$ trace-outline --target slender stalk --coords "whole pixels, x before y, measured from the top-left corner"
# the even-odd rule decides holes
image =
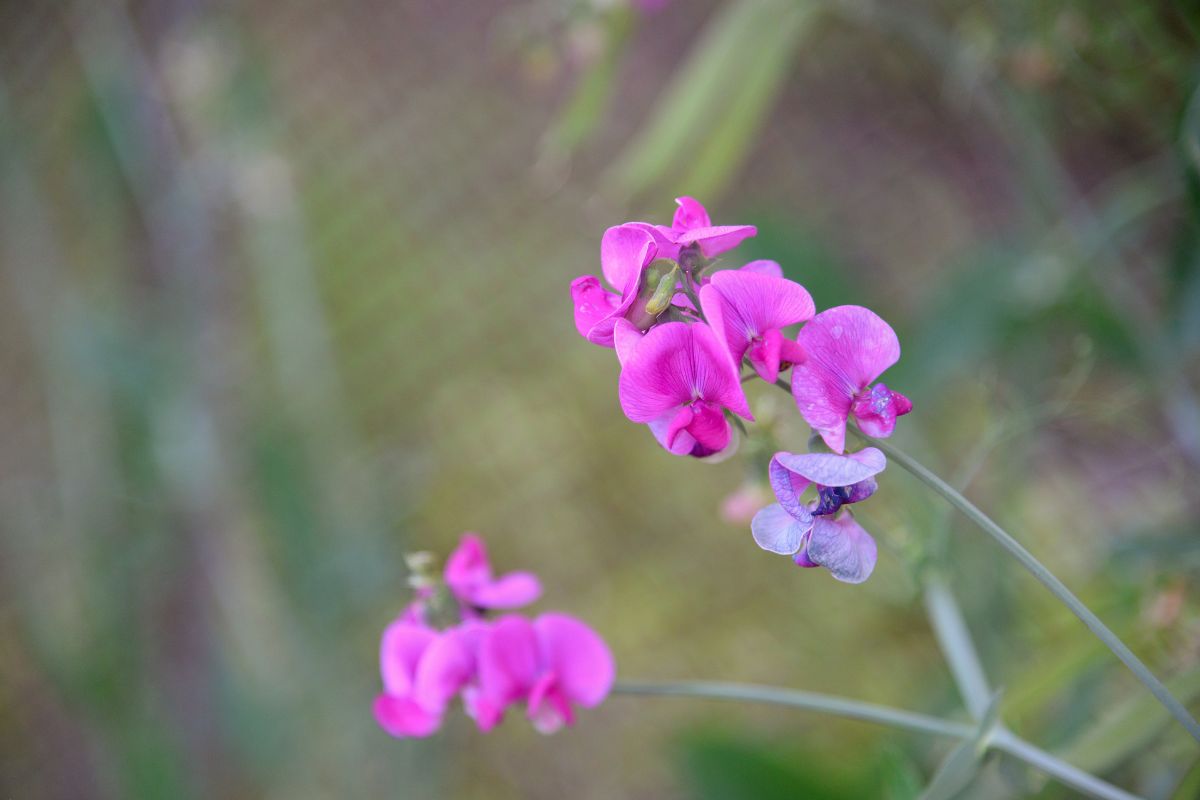
[[[1051,572],[1013,537],[957,491],[902,450],[886,442],[872,438],[852,428],[854,432],[868,444],[881,450],[892,460],[940,495],[994,539],[1056,597],[1070,609],[1134,674],[1172,715],[1196,740],[1200,742],[1200,725],[1135,654],[1081,601]]]
[[[973,719],[981,721],[991,702],[992,691],[956,600],[948,587],[941,578],[931,578],[925,583],[924,602],[933,630],[968,711]]]
[[[995,732],[990,742],[990,746],[1016,758],[1086,795],[1105,800],[1140,800],[1138,796],[1125,791],[1045,752],[1016,736],[1006,729],[1001,728]]]
[[[965,741],[973,740],[978,732],[975,726],[899,709],[817,693],[766,686],[723,682],[689,681],[685,682],[622,682],[613,687],[614,694],[650,696],[672,696],[760,703],[795,708],[880,724],[906,730]],[[998,728],[986,741],[986,746],[1005,752],[1086,795],[1101,800],[1140,800],[1140,798],[1089,774],[1020,739],[1006,730]]]
[[[963,740],[971,739],[977,733],[973,726],[922,714],[854,700],[805,691],[766,686],[725,682],[691,681],[687,682],[624,682],[616,684],[613,689],[615,694],[698,697],[708,699],[754,702],[803,709],[917,732]]]

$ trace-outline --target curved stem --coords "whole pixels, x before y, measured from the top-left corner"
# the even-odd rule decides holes
[[[1089,796],[1106,800],[1139,800],[1138,796],[1129,793],[1043,751],[1002,728],[996,731],[989,745],[1022,761],[1069,786]]]
[[[940,495],[994,539],[1056,597],[1068,607],[1134,674],[1172,715],[1196,740],[1200,742],[1200,726],[1187,710],[1153,674],[1145,664],[1081,601],[1051,572],[1013,537],[962,495],[940,478],[903,451],[887,442],[875,439],[851,428],[866,443],[883,451],[888,457]]]
[[[698,697],[712,699],[753,702],[791,707],[871,722],[902,729],[963,740],[972,738],[977,733],[973,726],[941,719],[935,717],[860,701],[825,695],[818,693],[759,685],[705,681],[682,682],[620,682],[612,688],[615,694]]]
[[[974,740],[978,734],[976,727],[914,712],[817,693],[766,686],[725,682],[688,681],[684,682],[624,682],[615,684],[613,694],[653,696],[674,696],[761,703],[813,711],[880,724],[896,728],[966,741]],[[984,741],[984,745],[1009,754],[1088,796],[1102,800],[1140,800],[1136,796],[1091,775],[1045,752],[1001,728],[995,731]]]

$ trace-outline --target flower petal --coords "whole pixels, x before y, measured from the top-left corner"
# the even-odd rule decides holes
[[[899,343],[893,330],[872,311],[858,306],[839,306],[818,314],[801,329],[797,341],[807,354],[807,359],[793,370],[792,391],[801,415],[820,434],[831,449],[839,453],[844,449],[845,426],[854,396],[898,360],[900,353]]]
[[[389,734],[396,737],[411,737],[422,738],[430,735],[440,727],[442,717],[440,713],[432,713],[423,708],[411,699],[382,694],[376,697],[373,706],[373,713],[379,725]]]
[[[850,486],[880,473],[886,468],[886,458],[882,452],[872,447],[868,447],[858,452],[847,455],[839,455],[827,453],[816,453],[794,454],[785,452],[775,453],[772,464],[777,463],[787,470],[820,485],[833,487]]]
[[[814,523],[810,515],[805,521],[796,519],[778,504],[772,504],[760,510],[751,521],[752,536],[760,548],[777,554],[788,555],[796,553],[801,547],[805,535]]]
[[[541,586],[537,576],[528,572],[511,572],[495,580],[476,587],[471,596],[472,604],[481,608],[496,609],[514,609],[536,601],[541,593]]]
[[[437,636],[436,632],[430,628],[401,619],[393,622],[385,629],[381,639],[380,656],[381,676],[386,694],[406,698],[412,691],[418,664],[423,654]]]
[[[478,669],[481,698],[484,705],[501,710],[509,704],[525,699],[541,671],[537,637],[533,625],[527,620],[518,616],[505,616],[493,623],[482,638],[479,648]]]
[[[634,422],[649,423],[697,399],[702,399],[717,403],[748,419],[753,419],[736,371],[723,346],[707,325],[670,322],[656,327],[647,332],[636,349],[625,358],[619,380],[619,395],[622,408],[627,417]]]
[[[607,282],[620,293],[625,293],[628,286],[640,279],[642,269],[654,259],[657,250],[652,235],[640,226],[633,223],[607,228],[601,240],[601,264],[602,272]]]
[[[591,332],[603,321],[617,313],[622,301],[622,296],[608,291],[601,286],[598,277],[585,275],[574,280],[571,285],[571,294],[574,307],[574,318],[577,330],[582,337],[590,339]]]
[[[711,258],[736,247],[744,240],[757,235],[757,228],[753,226],[715,226],[695,228],[677,235],[677,242],[682,248],[693,243],[698,244],[704,257]]]
[[[643,337],[642,331],[624,318],[616,320],[613,332],[613,342],[619,363],[623,364],[640,344]]]
[[[806,550],[808,559],[826,568],[837,580],[849,583],[861,583],[870,576],[876,564],[877,548],[873,538],[857,523],[849,512],[844,511],[834,520],[819,517],[815,519],[811,535]]]
[[[769,465],[768,474],[770,483],[777,499],[785,511],[795,518],[803,520],[809,513],[802,501],[802,495],[812,481],[804,476],[788,469],[779,461],[780,457],[792,455],[785,452],[778,452],[773,457]]]
[[[575,618],[561,613],[547,613],[538,617],[534,624],[540,645],[544,665],[556,676],[558,684],[566,698],[585,707],[593,707],[603,701],[611,689],[615,675],[615,664],[610,650],[602,638],[586,624]]]
[[[783,272],[782,268],[777,262],[770,260],[754,260],[740,267],[738,271],[766,275],[778,278],[783,278]]]
[[[459,544],[447,560],[443,575],[448,588],[461,600],[470,602],[470,596],[475,587],[492,579],[492,572],[484,542],[477,534],[467,532],[463,535]]]
[[[445,631],[433,641],[423,655],[417,667],[412,698],[418,705],[431,713],[442,713],[451,699],[475,677],[476,661],[463,632],[456,627]],[[480,627],[481,623],[466,623]]]
[[[694,229],[711,227],[711,220],[704,206],[697,200],[688,196],[676,197],[677,209],[673,217],[672,228],[677,234]]]
[[[719,406],[713,403],[699,402],[692,405],[693,416],[686,428],[687,431],[705,451],[704,455],[709,455],[722,451],[728,446],[731,436],[730,426]]]

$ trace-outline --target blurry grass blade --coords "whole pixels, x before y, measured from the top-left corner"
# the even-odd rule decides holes
[[[751,142],[790,65],[790,58],[813,11],[809,6],[790,0],[740,0],[726,4],[710,23],[674,77],[641,134],[625,149],[604,180],[610,190],[625,196],[635,195],[667,177],[689,171],[688,179],[700,185],[687,184],[690,191],[714,190],[736,165]]]
[[[1171,796],[1171,800],[1193,800],[1200,796],[1200,757],[1193,762],[1191,767],[1183,777],[1174,791]]]
[[[731,100],[714,119],[700,151],[688,163],[689,168],[681,182],[681,190],[695,195],[706,196],[719,192],[743,161],[757,137],[788,74],[796,48],[815,11],[812,6],[790,3],[759,36],[754,56],[746,59],[746,70]]]
[[[1172,724],[1171,715],[1152,697],[1140,693],[1114,708],[1094,725],[1089,728],[1074,742],[1060,752],[1061,758],[1089,772],[1104,773],[1118,766],[1142,750]],[[1186,706],[1200,700],[1200,668],[1167,681],[1167,688]]]
[[[556,159],[569,157],[593,134],[608,108],[615,80],[632,26],[633,14],[627,9],[616,9],[605,18],[606,51],[581,77],[570,99],[561,111],[546,134],[542,144],[544,153]]]

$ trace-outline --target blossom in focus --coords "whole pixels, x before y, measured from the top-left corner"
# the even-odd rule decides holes
[[[801,285],[785,278],[744,270],[717,272],[700,291],[700,302],[707,321],[725,345],[734,364],[739,366],[746,357],[758,375],[767,383],[775,383],[780,369],[805,360],[804,348],[783,335],[782,328],[810,319],[815,309],[811,296]]]
[[[485,545],[480,537],[468,532],[462,538],[459,545],[447,561],[444,573],[445,584],[459,601],[469,609],[511,609],[520,607],[535,601],[541,594],[540,583],[535,575],[527,572],[513,572],[494,578]]]
[[[571,292],[577,331],[590,342],[612,348],[613,329],[618,319],[628,319],[641,330],[646,330],[669,305],[676,279],[673,264],[663,261],[654,269],[649,269],[659,252],[653,237],[646,229],[633,223],[609,228],[601,239],[601,269],[605,280],[616,292],[605,289],[598,278],[592,275],[580,276],[571,283]],[[660,292],[658,284],[665,284]]]
[[[791,556],[800,567],[826,567],[836,579],[850,583],[860,583],[869,577],[875,565],[877,553],[874,540],[854,519],[846,506],[867,499],[877,488],[874,477],[886,468],[886,457],[877,448],[866,448],[850,455],[823,453],[794,454],[784,452],[776,453],[770,464],[769,477],[778,502],[760,510],[751,522],[752,535],[758,545],[768,551]],[[801,498],[808,486],[815,486],[816,498],[806,504]]]
[[[671,226],[653,225],[646,223],[629,223],[645,230],[653,236],[660,257],[679,261],[687,268],[688,254],[696,254],[709,259],[736,247],[744,240],[757,234],[757,227],[748,225],[713,226],[705,207],[693,198],[685,196],[676,199],[677,207]]]
[[[736,368],[715,333],[704,323],[671,322],[657,326],[641,337],[627,325],[618,329],[616,350],[622,365],[619,381],[619,397],[623,411],[631,421],[647,424],[660,444],[671,453],[701,458],[728,454],[735,439],[724,414],[725,408],[748,420],[753,420]]]
[[[575,706],[594,707],[604,700],[611,688],[615,677],[615,666],[611,653],[601,637],[581,621],[563,614],[546,613],[531,622],[520,616],[506,616],[492,624],[481,639],[479,649],[479,689],[473,711],[480,729],[487,731],[501,720],[506,709],[515,704],[525,704],[527,715],[539,732],[550,733],[575,721]]]
[[[800,331],[797,342],[808,358],[794,367],[792,377],[792,393],[800,413],[808,424],[821,435],[828,447],[837,453],[844,452],[846,423],[852,416],[867,435],[883,438],[890,436],[895,427],[896,419],[912,410],[912,402],[902,394],[891,390],[883,383],[871,385],[882,373],[899,359],[900,349],[897,337],[891,327],[872,311],[858,306],[840,306],[818,313]]]

